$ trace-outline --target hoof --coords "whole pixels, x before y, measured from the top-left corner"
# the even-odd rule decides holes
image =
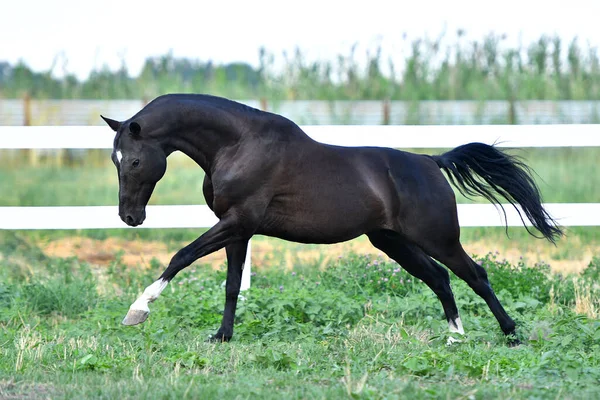
[[[216,343],[228,342],[230,341],[232,336],[226,336],[222,334],[218,333],[214,335],[212,335],[208,338],[207,342]]]
[[[519,339],[517,335],[515,330],[512,331],[506,334],[506,336],[508,347],[515,347],[521,345],[522,343]]]
[[[124,325],[130,326],[139,324],[144,322],[147,318],[149,314],[149,312],[148,311],[138,310],[134,310],[130,309],[125,317],[122,322],[123,326]]]
[[[453,338],[455,337],[449,336],[446,343],[447,346],[450,346],[456,343],[462,343],[462,340],[457,339]]]

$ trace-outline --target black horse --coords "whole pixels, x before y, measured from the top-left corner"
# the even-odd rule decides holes
[[[212,339],[222,341],[231,340],[235,313],[248,241],[255,233],[297,242],[326,244],[346,241],[365,234],[374,245],[431,288],[441,301],[451,332],[464,333],[449,281],[449,274],[436,260],[444,264],[485,300],[506,335],[515,333],[515,323],[504,310],[491,287],[485,270],[468,256],[459,242],[460,233],[454,192],[440,170],[445,170],[451,182],[466,196],[481,195],[494,203],[500,204],[498,195],[514,205],[520,205],[525,215],[543,236],[552,242],[563,233],[542,206],[539,191],[525,164],[491,146],[480,143],[469,143],[438,156],[419,155],[388,148],[366,147],[349,148],[322,144],[311,139],[293,122],[279,115],[261,111],[227,99],[207,95],[174,94],[158,97],[130,119],[120,122],[102,117],[116,133],[112,155],[119,177],[119,216],[129,226],[141,225],[145,218],[145,208],[156,184],[165,174],[168,155],[178,150],[190,157],[205,171],[203,191],[207,204],[219,219],[218,223],[190,244],[176,253],[163,273],[132,305],[123,323],[131,326],[145,321],[149,312],[148,303],[155,300],[177,273],[199,258],[225,247],[227,256],[226,300],[222,324]]]

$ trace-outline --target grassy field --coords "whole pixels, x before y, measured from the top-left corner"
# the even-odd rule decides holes
[[[100,269],[73,258],[50,258],[17,235],[4,233],[0,249],[0,398],[128,398],[177,399],[190,398],[331,399],[335,398],[488,399],[492,398],[587,399],[600,397],[600,344],[599,295],[600,260],[594,260],[578,278],[550,273],[547,265],[511,265],[490,254],[481,259],[502,302],[518,324],[522,345],[510,349],[488,307],[464,283],[453,278],[452,284],[466,331],[460,342],[447,347],[448,331],[441,307],[431,291],[385,259],[351,255],[330,260],[324,270],[314,263],[297,261],[288,269],[272,267],[286,263],[281,253],[272,253],[269,267],[255,268],[252,287],[240,302],[233,342],[224,344],[205,343],[205,339],[218,328],[224,300],[223,269],[214,270],[199,263],[183,271],[153,305],[150,319],[140,327],[124,327],[119,324],[130,303],[163,269],[157,260],[145,268],[126,267],[119,259]]]
[[[385,259],[365,254],[375,252],[364,237],[347,244],[332,246],[300,245],[262,237],[253,238],[253,282],[239,306],[234,340],[227,344],[206,344],[205,339],[219,327],[224,300],[224,253],[201,260],[182,272],[152,306],[152,314],[144,326],[124,327],[119,323],[134,298],[160,274],[174,252],[202,232],[190,229],[134,229],[20,232],[0,231],[0,398],[301,398],[449,398],[472,399],[505,398],[595,398],[600,396],[600,287],[600,228],[570,228],[557,247],[532,238],[521,228],[511,228],[509,239],[502,228],[470,228],[461,230],[466,250],[481,257],[500,300],[518,323],[523,346],[508,348],[497,323],[482,300],[454,276],[452,283],[467,333],[461,342],[447,347],[448,333],[441,306],[431,291]],[[0,168],[0,206],[117,204],[117,180],[113,165],[52,168]],[[596,202],[600,197],[599,178],[592,172],[598,156],[597,149],[536,149],[517,152],[539,173],[537,178],[546,202]],[[158,186],[150,204],[203,204],[201,170],[182,157],[170,158],[170,170]]]

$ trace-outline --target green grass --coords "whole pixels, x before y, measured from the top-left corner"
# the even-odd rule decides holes
[[[0,169],[0,206],[83,206],[114,205],[118,204],[118,180],[115,167],[110,162],[110,152],[105,150],[104,159],[108,161],[103,165],[78,165],[70,167],[39,166],[35,167],[23,166],[16,166]],[[164,178],[159,182],[151,200],[150,204],[205,204],[202,192],[203,170],[188,160],[181,157],[170,157],[171,164]]]
[[[149,321],[139,327],[125,327],[119,324],[130,303],[159,274],[162,267],[155,262],[150,270],[128,269],[117,261],[108,268],[98,270],[74,259],[48,259],[22,241],[2,245],[0,263],[0,397],[103,398],[254,398],[269,399],[292,398],[415,398],[537,398],[594,398],[600,396],[600,320],[573,312],[578,303],[598,308],[600,260],[594,260],[575,284],[571,277],[550,274],[546,265],[512,265],[496,260],[491,253],[482,260],[500,300],[518,324],[523,345],[510,349],[488,307],[464,283],[454,279],[452,284],[467,333],[462,342],[446,347],[448,333],[441,306],[431,291],[392,264],[383,260],[351,255],[333,262],[324,271],[298,262],[290,272],[275,268],[282,260],[273,259],[272,267],[256,271],[251,287],[239,304],[234,339],[229,344],[206,344],[205,339],[218,328],[224,301],[224,271],[213,271],[197,264],[183,271],[152,306]]]

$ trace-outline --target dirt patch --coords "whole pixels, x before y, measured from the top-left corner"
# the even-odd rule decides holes
[[[489,253],[493,250],[498,252],[496,255],[497,260],[507,260],[512,264],[516,264],[520,261],[524,261],[527,266],[532,266],[537,263],[549,264],[552,271],[563,273],[579,273],[589,265],[594,255],[600,254],[600,246],[595,247],[591,246],[579,250],[576,259],[557,259],[557,249],[531,248],[524,250],[513,248],[503,248],[497,249],[498,246],[488,243],[482,241],[465,244],[464,248],[470,255],[475,254],[483,256]]]
[[[162,265],[166,266],[176,251],[168,248],[166,244],[158,241],[133,241],[117,238],[98,240],[81,237],[70,237],[39,244],[46,255],[54,257],[76,257],[93,265],[106,266],[114,262],[120,257],[123,264],[133,267],[148,268],[153,257]],[[534,244],[520,248],[505,244],[488,241],[475,241],[464,244],[465,249],[468,253],[482,256],[494,251],[498,260],[505,259],[514,264],[523,259],[528,266],[540,262],[549,263],[553,271],[568,273],[579,273],[588,265],[595,254],[600,254],[600,245],[583,245],[579,243],[562,243],[560,248],[545,244]],[[323,267],[334,258],[353,252],[363,254],[384,255],[369,243],[367,239],[362,237],[349,242],[332,245],[304,245],[267,238],[254,239],[252,243],[252,265],[259,268],[271,266],[275,263],[281,263],[280,267],[289,268],[299,261]],[[201,259],[200,264],[208,264],[217,269],[224,264],[226,259],[225,251],[221,250]],[[576,257],[562,258],[559,253],[560,249],[577,245]],[[178,247],[183,247],[186,243],[181,243]]]
[[[82,237],[70,237],[51,241],[45,244],[41,244],[42,251],[48,256],[65,258],[70,257],[76,257],[81,260],[94,265],[109,265],[120,258],[123,263],[129,266],[149,267],[151,259],[156,258],[162,263],[168,263],[170,259],[175,252],[170,252],[165,244],[157,241],[132,241],[116,238],[111,238],[104,240],[99,240]]]
[[[34,383],[16,382],[12,381],[0,381],[0,399],[7,400],[25,400],[44,399],[51,398],[57,395],[57,392],[53,386],[48,384]]]
[[[153,258],[163,265],[167,265],[177,250],[169,250],[166,244],[156,241],[133,241],[117,238],[111,238],[104,240],[99,240],[82,237],[68,237],[40,244],[41,249],[47,256],[64,258],[73,257],[97,266],[108,266],[119,258],[124,265],[135,267],[148,268]],[[286,244],[282,241],[265,239],[266,240],[252,240],[252,257],[253,265],[258,267],[267,266],[272,262],[274,253],[278,253],[278,260],[283,259],[286,268],[291,268],[297,260],[313,263],[323,266],[333,258],[347,253],[351,251],[376,254],[378,252],[366,241],[356,241],[326,246],[305,246],[298,244]],[[210,265],[214,268],[218,268],[225,263],[226,257],[225,250],[220,250],[203,258],[200,263]],[[187,243],[180,243],[181,248]]]

